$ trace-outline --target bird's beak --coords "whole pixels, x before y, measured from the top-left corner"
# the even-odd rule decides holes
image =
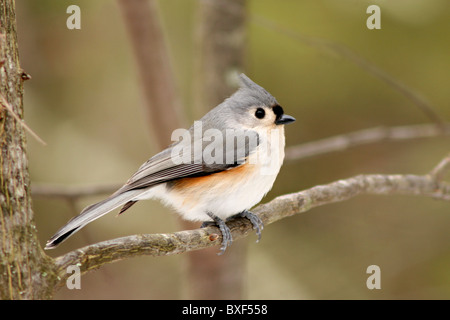
[[[287,115],[284,114],[280,116],[275,122],[276,125],[282,125],[291,123],[297,120],[294,117]]]

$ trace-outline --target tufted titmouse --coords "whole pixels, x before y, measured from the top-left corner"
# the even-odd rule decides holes
[[[106,199],[87,207],[58,231],[47,243],[45,249],[52,249],[84,226],[118,207],[122,207],[120,214],[140,200],[158,198],[178,211],[185,219],[195,221],[204,221],[203,226],[216,223],[222,234],[221,255],[232,242],[231,233],[225,222],[229,217],[238,216],[249,218],[260,240],[263,222],[248,210],[259,202],[272,187],[283,161],[285,144],[284,125],[296,120],[292,117],[284,114],[283,110],[274,97],[243,74],[240,75],[241,86],[239,90],[205,115],[188,130],[175,130],[171,139],[178,138],[178,141],[145,162],[131,178],[118,190]]]

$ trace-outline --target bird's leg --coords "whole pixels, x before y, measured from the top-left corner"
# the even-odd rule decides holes
[[[214,221],[205,221],[201,224],[200,228],[204,228],[210,226],[215,226],[216,224],[216,222]]]
[[[218,254],[218,255],[222,255],[225,251],[227,247],[231,245],[233,240],[232,237],[231,232],[229,228],[226,224],[225,221],[216,216],[210,212],[207,212],[207,215],[214,221],[207,221],[202,223],[201,228],[203,228],[212,225],[217,225],[219,228],[222,234],[222,245],[220,249],[221,250]]]
[[[254,230],[255,228],[257,237],[258,237],[257,242],[259,242],[261,238],[261,231],[263,230],[264,226],[263,222],[262,221],[258,216],[247,210],[245,210],[235,216],[242,217],[249,219],[253,226],[253,228]]]

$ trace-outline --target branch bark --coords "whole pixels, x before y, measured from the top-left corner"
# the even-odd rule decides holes
[[[437,180],[430,174],[422,176],[416,175],[361,175],[333,182],[326,185],[321,185],[299,192],[280,196],[269,202],[258,206],[252,211],[259,216],[265,225],[270,224],[290,216],[308,211],[319,206],[344,201],[363,194],[382,195],[419,195],[441,200],[450,201],[450,183]],[[75,264],[79,265],[82,273],[99,268],[104,264],[142,255],[161,256],[176,254],[202,249],[221,244],[221,235],[218,227],[210,226],[206,228],[165,234],[153,234],[135,235],[97,243],[68,253],[55,259],[62,285],[67,277],[66,270],[67,266]],[[243,238],[252,233],[252,225],[246,218],[236,218],[227,223],[235,240]]]
[[[0,208],[0,299],[39,299],[50,298],[53,291],[55,277],[43,275],[53,269],[53,260],[44,254],[39,244],[31,204],[30,181],[28,171],[28,162],[26,152],[26,140],[23,124],[23,89],[24,73],[19,63],[15,16],[15,5],[13,0],[0,1],[0,66],[0,94],[4,100],[1,104],[8,104],[11,110],[7,111],[4,107],[0,111]],[[18,119],[13,114],[17,115]]]

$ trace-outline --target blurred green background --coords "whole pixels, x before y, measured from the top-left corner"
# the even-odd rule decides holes
[[[293,32],[332,41],[346,46],[428,99],[437,113],[449,121],[450,47],[450,2],[446,0],[404,0],[388,1],[334,0],[298,1],[250,0],[247,9],[250,16],[247,30],[246,73],[275,96],[288,114],[297,118],[297,122],[286,129],[288,146],[371,127],[428,123],[429,119],[410,101],[390,86],[338,55],[305,44],[260,23],[254,17],[263,17]],[[49,145],[43,146],[29,136],[28,143],[29,164],[32,182],[72,186],[114,183],[121,184],[146,160],[158,151],[143,116],[143,98],[130,45],[117,2],[112,0],[81,1],[21,0],[16,3],[21,66],[33,78],[25,84],[25,120]],[[450,299],[450,203],[422,197],[404,196],[364,196],[337,204],[327,205],[267,226],[260,243],[256,244],[254,234],[242,241],[248,241],[248,254],[244,297],[250,299]],[[449,137],[374,144],[286,164],[264,202],[283,194],[363,173],[425,174],[450,150]],[[184,256],[142,257],[114,263],[82,277],[82,290],[61,289],[55,297],[61,299],[185,299],[183,278]],[[139,233],[161,233],[179,230],[173,211],[154,201],[144,201],[120,217],[113,213],[96,221],[49,254],[55,256],[94,242]],[[186,108],[192,108],[192,80],[195,76],[195,26],[198,0],[166,0],[158,2],[178,86]],[[72,205],[62,200],[34,199],[35,216],[42,245],[58,228],[85,206],[103,197],[89,197]],[[66,9],[72,3],[81,7],[81,30],[68,30]],[[381,30],[368,30],[366,9],[372,3],[381,7]],[[381,290],[368,290],[366,268],[374,264],[381,267]]]

